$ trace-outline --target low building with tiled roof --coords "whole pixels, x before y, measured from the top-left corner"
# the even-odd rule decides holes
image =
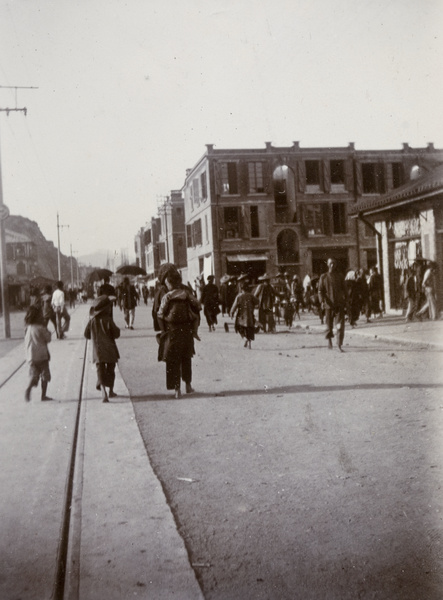
[[[423,266],[428,261],[434,261],[438,264],[437,291],[440,300],[443,296],[443,163],[439,162],[433,168],[416,165],[411,168],[409,181],[387,194],[376,197],[362,197],[351,208],[350,215],[363,221],[375,230],[378,240],[378,256],[383,275],[386,308],[400,310],[404,304],[403,283],[407,271],[415,261]]]

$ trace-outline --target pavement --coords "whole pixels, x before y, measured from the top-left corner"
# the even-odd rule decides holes
[[[23,361],[23,344],[21,340],[0,359],[0,449],[2,460],[0,475],[0,599],[19,599],[120,600],[132,597],[156,599],[199,600],[203,597],[161,485],[152,469],[136,422],[129,394],[118,372],[115,389],[118,396],[105,406],[101,401],[100,393],[95,388],[95,369],[83,333],[88,317],[89,305],[80,305],[71,314],[71,328],[65,340],[53,339],[50,345],[52,378],[47,392],[55,400],[41,403],[38,389],[34,388],[30,404],[23,401],[29,371]],[[73,472],[72,501],[66,505],[65,498],[70,485],[69,472]],[[66,563],[66,579],[60,576]],[[22,317],[14,316],[19,324]],[[83,373],[85,349],[87,354]]]
[[[89,305],[81,305],[71,312],[71,328],[65,341],[54,339],[50,345],[52,380],[47,390],[53,402],[40,402],[38,390],[33,390],[31,403],[23,401],[28,375],[23,352],[23,313],[12,313],[11,318],[12,340],[0,340],[0,449],[2,460],[0,475],[0,599],[23,599],[115,600],[129,597],[190,600],[203,598],[186,550],[161,485],[152,468],[137,425],[128,391],[118,371],[115,391],[119,396],[108,405],[102,404],[99,392],[95,388],[95,369],[83,333],[88,317]],[[391,343],[443,350],[443,320],[406,323],[401,315],[389,315],[346,331],[345,344],[351,346],[355,337],[366,337]],[[325,328],[313,314],[302,313],[292,328],[304,328],[321,334]]]

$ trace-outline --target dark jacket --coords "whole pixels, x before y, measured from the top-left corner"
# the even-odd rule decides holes
[[[347,294],[344,277],[341,273],[336,271],[332,273],[328,272],[323,274],[320,278],[318,291],[320,299],[324,308],[334,310],[345,307],[347,302]]]
[[[110,316],[99,315],[91,318],[88,323],[85,329],[84,336],[88,339],[92,339],[93,345],[93,362],[115,363],[118,362],[119,354],[115,341],[120,335],[120,330]]]

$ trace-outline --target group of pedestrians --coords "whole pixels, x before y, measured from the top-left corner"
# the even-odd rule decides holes
[[[211,274],[206,284],[202,278],[196,291],[183,283],[180,273],[172,262],[160,266],[158,281],[153,300],[152,316],[158,343],[158,360],[166,363],[166,388],[174,391],[176,399],[181,397],[181,380],[185,385],[185,393],[192,393],[192,358],[195,353],[195,340],[200,340],[198,333],[202,308],[210,332],[215,331],[218,313],[226,314],[233,318],[235,330],[244,340],[244,347],[250,349],[258,331],[273,333],[276,327],[276,309],[283,305],[285,323],[291,325],[295,315],[300,318],[300,311],[308,307],[315,310],[326,327],[325,335],[328,347],[332,350],[334,337],[338,348],[342,353],[346,319],[353,328],[362,314],[368,323],[372,315],[381,315],[383,311],[381,278],[376,268],[372,267],[368,276],[361,270],[349,270],[345,277],[338,269],[336,259],[330,257],[327,262],[328,271],[318,278],[301,281],[296,274],[292,279],[284,273],[278,289],[271,284],[271,278],[265,274],[258,278],[258,283],[253,290],[249,277],[245,274],[235,278],[225,276],[219,290]],[[121,334],[113,319],[113,306],[118,305],[124,313],[125,327],[133,329],[135,310],[141,296],[126,276],[121,285],[116,288],[105,278],[90,309],[90,318],[83,335],[93,343],[93,360],[97,369],[97,389],[101,390],[104,403],[114,396],[115,369],[119,356],[116,340]],[[51,321],[60,340],[69,328],[70,317],[66,308],[63,283],[59,280],[54,291],[48,285],[42,295],[34,295],[25,318],[26,331],[25,340],[26,355],[30,366],[30,379],[24,398],[29,401],[32,387],[42,384],[42,400],[48,400],[47,388],[50,377],[48,344],[52,338],[46,326]],[[409,322],[415,315],[418,319],[428,311],[431,319],[438,318],[435,290],[436,263],[429,261],[422,272],[417,262],[413,264],[404,281],[405,294],[408,304],[405,318]],[[419,302],[422,293],[425,301]]]

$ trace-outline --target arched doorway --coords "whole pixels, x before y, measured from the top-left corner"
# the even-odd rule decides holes
[[[291,168],[286,165],[282,165],[275,168],[272,175],[273,191],[275,208],[276,223],[290,223],[296,221],[295,181],[294,174]]]

